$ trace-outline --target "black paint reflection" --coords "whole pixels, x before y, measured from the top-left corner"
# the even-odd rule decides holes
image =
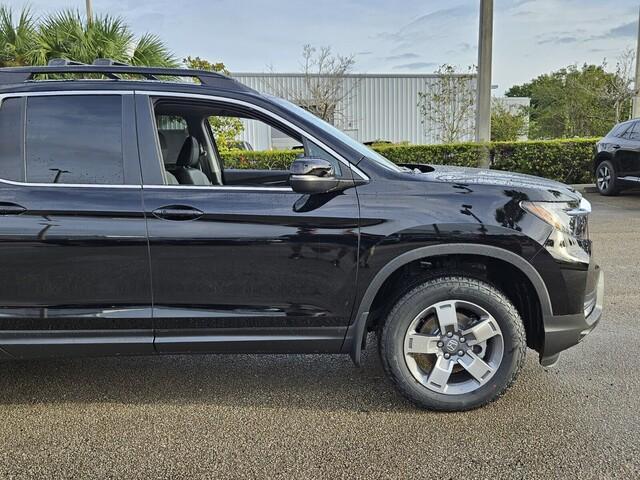
[[[522,230],[518,223],[522,220],[525,215],[525,212],[519,204],[523,201],[528,201],[529,197],[526,193],[515,190],[505,190],[504,194],[511,199],[503,206],[497,209],[495,213],[495,218],[502,226],[521,232]]]

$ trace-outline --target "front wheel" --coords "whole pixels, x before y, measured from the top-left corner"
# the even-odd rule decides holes
[[[422,284],[402,296],[392,309],[380,333],[379,340],[380,355],[386,371],[398,390],[411,401],[423,408],[446,411],[461,411],[479,407],[500,397],[514,381],[524,362],[526,347],[524,327],[516,308],[499,290],[484,281],[466,277],[441,277]]]
[[[617,173],[612,162],[608,160],[603,160],[598,166],[596,170],[596,185],[600,194],[606,196],[613,196],[619,194],[619,182],[617,178]]]

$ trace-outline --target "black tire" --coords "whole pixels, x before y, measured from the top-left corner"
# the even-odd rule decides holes
[[[614,164],[609,160],[604,160],[599,163],[596,169],[596,186],[600,194],[604,196],[616,196],[620,191],[620,183],[617,177],[617,173]]]
[[[523,366],[526,352],[526,339],[523,323],[515,307],[501,292],[491,285],[483,281],[463,276],[445,276],[430,280],[415,287],[399,298],[390,312],[379,333],[379,352],[386,372],[398,391],[419,407],[432,410],[447,411],[462,411],[480,407],[497,399],[511,386]],[[501,331],[504,349],[501,362],[488,381],[471,392],[458,394],[439,393],[429,389],[417,380],[410,370],[405,358],[404,346],[405,336],[414,319],[430,306],[449,300],[456,300],[473,303],[485,310],[495,319]]]

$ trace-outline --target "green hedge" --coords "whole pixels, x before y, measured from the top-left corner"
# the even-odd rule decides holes
[[[221,153],[225,168],[246,169],[254,169],[287,170],[293,161],[303,150],[286,150],[260,151],[233,150]]]
[[[495,142],[492,147],[492,166],[497,169],[520,172],[544,177],[570,184],[593,183],[594,179],[592,167],[597,139],[582,139],[522,142],[522,144],[506,142]]]
[[[483,145],[472,143],[465,143],[442,145],[387,145],[373,148],[394,163],[418,163],[451,165],[475,167],[485,148],[489,148],[492,168],[530,174],[549,178],[568,183],[592,183],[591,167],[597,139],[573,139],[567,140],[508,142],[494,142]],[[280,151],[254,152],[235,150],[222,154],[226,168],[286,169],[301,151]]]

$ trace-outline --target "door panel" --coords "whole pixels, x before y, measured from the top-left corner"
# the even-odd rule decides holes
[[[144,202],[147,213],[152,268],[157,351],[163,352],[192,351],[304,352],[309,351],[339,351],[352,310],[357,272],[358,218],[357,200],[354,188],[339,194],[303,196],[286,189],[251,189],[219,187],[144,186]],[[154,216],[151,212],[172,205],[187,206],[203,213],[195,220],[169,220]]]
[[[128,330],[121,333],[122,351],[114,344],[114,352],[129,352],[132,346],[125,339],[133,336],[141,352],[152,353],[151,292],[145,222],[142,210],[141,190],[137,188],[114,188],[23,186],[0,184],[0,201],[11,201],[27,209],[19,215],[0,215],[0,347],[17,356],[35,356],[64,353],[71,355],[87,350],[79,340],[83,335],[76,331],[74,340],[63,332],[78,330],[89,332],[88,337],[96,337],[97,331]],[[35,339],[36,331],[56,333],[58,339],[50,338],[61,347],[49,351],[42,346],[46,341],[46,336]]]

